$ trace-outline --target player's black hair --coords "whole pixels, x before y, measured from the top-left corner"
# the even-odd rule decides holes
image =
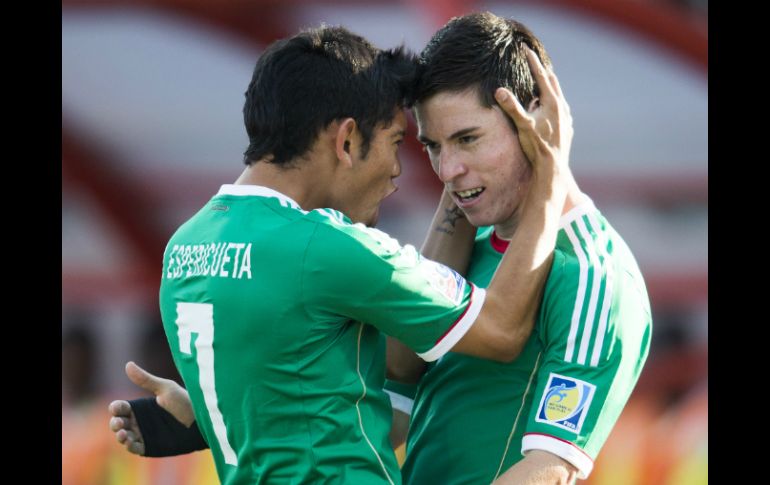
[[[522,44],[526,45],[536,53],[545,67],[551,67],[551,61],[542,44],[527,27],[516,21],[499,17],[489,12],[482,12],[453,18],[443,27],[435,33],[420,55],[419,73],[413,101],[420,102],[440,92],[449,91],[456,92],[475,87],[478,91],[482,105],[488,107],[496,105],[494,94],[498,87],[510,88],[526,109],[533,97],[539,97],[539,91],[531,73]]]
[[[396,108],[404,107],[406,98],[414,83],[416,68],[416,56],[401,47],[389,50],[378,50],[364,38],[341,27],[323,27],[303,31],[290,38],[277,41],[270,45],[258,60],[246,96],[243,113],[250,144],[244,154],[244,162],[248,165],[263,158],[274,164],[283,165],[308,151],[321,130],[336,120],[353,117],[362,136],[361,156],[366,158],[375,126],[380,125],[388,127],[393,120]]]

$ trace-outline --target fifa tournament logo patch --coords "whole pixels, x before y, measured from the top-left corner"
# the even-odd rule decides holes
[[[424,261],[429,264],[430,268],[427,272],[427,278],[433,289],[448,299],[456,305],[460,303],[466,283],[465,279],[458,273],[446,266],[429,260]]]
[[[584,381],[556,374],[551,372],[537,412],[536,421],[553,425],[575,433],[579,433],[587,413],[596,388],[595,386]]]

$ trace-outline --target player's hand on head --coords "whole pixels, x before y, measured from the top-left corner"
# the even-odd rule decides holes
[[[535,53],[528,46],[523,46],[535,81],[539,87],[540,95],[539,101],[531,111],[527,111],[512,92],[506,88],[498,88],[495,94],[496,99],[501,107],[513,120],[517,127],[520,141],[524,153],[533,164],[535,169],[541,168],[543,163],[553,162],[562,168],[567,168],[573,133],[572,119],[569,106],[564,97],[556,75],[552,70],[544,67]]]
[[[125,368],[126,374],[132,382],[142,388],[151,392],[156,396],[156,400],[159,405],[175,417],[179,421],[187,427],[191,426],[195,419],[191,403],[188,392],[173,380],[162,378],[154,375],[148,372],[133,362],[128,362]]]
[[[111,416],[109,423],[110,428],[113,432],[118,442],[123,445],[131,453],[142,456],[145,454],[145,446],[141,432],[130,404],[124,400],[117,400],[110,403],[108,409]]]

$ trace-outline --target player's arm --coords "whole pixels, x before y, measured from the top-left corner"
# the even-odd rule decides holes
[[[468,222],[463,213],[457,206],[448,192],[444,190],[420,251],[423,256],[445,265],[464,275],[467,271],[477,229]]]
[[[615,424],[637,381],[648,354],[652,322],[647,298],[637,285],[637,277],[626,271],[612,272],[614,262],[595,266],[595,288],[601,288],[618,299],[613,302],[599,298],[593,312],[576,314],[576,308],[585,308],[593,296],[581,290],[585,267],[574,257],[558,252],[555,257],[553,270],[543,305],[547,311],[543,319],[541,336],[545,350],[540,359],[536,380],[532,388],[532,400],[524,422],[520,452],[527,458],[535,452],[549,454],[571,464],[580,480],[588,479],[598,454]],[[597,239],[592,250],[602,252],[598,245],[609,245],[612,241]],[[572,338],[573,331],[579,332],[580,338]],[[594,332],[582,331],[593,326]],[[622,294],[625,287],[630,292]]]
[[[389,379],[385,383],[384,390],[389,396],[393,413],[392,415],[393,419],[389,436],[393,449],[395,450],[405,443],[409,425],[414,399],[417,389],[417,384],[407,384],[394,381]]]
[[[571,464],[557,456],[546,451],[538,450],[530,450],[523,459],[515,464],[496,480],[492,483],[495,485],[570,485],[575,482],[577,475],[577,469]]]
[[[448,266],[461,274],[466,274],[477,229],[468,222],[463,213],[456,205],[448,192],[444,190],[433,218],[420,252],[425,257]],[[404,383],[416,383],[425,371],[425,361],[418,357],[416,353],[402,342],[389,336],[387,342],[387,378]]]
[[[408,431],[410,420],[410,414],[404,412],[400,410],[393,408],[392,413],[392,424],[389,436],[392,448],[395,450],[405,443]]]
[[[562,210],[571,176],[567,165],[572,136],[572,118],[554,73],[544,68],[535,54],[527,48],[529,63],[541,92],[540,106],[528,114],[509,90],[499,87],[496,97],[501,107],[515,122],[524,152],[533,165],[531,186],[523,205],[519,225],[486,292],[486,297],[474,324],[451,350],[501,361],[511,361],[520,353],[532,330],[546,280],[550,270]]]
[[[426,363],[410,348],[407,345],[395,338],[387,336],[386,358],[387,368],[387,378],[398,382],[410,384],[417,383],[424,372],[426,368]]]
[[[172,380],[161,378],[149,373],[131,361],[126,366],[126,372],[131,381],[141,387],[154,393],[156,397],[132,400],[116,400],[109,404],[110,420],[110,428],[115,434],[117,441],[125,446],[129,452],[137,455],[158,457],[178,455],[209,448],[196,425],[191,403],[187,391]]]

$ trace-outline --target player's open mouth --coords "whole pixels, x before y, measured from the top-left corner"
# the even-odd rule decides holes
[[[484,192],[485,188],[483,187],[478,187],[476,188],[454,192],[454,194],[460,203],[461,202],[463,204],[468,203],[476,199]]]

